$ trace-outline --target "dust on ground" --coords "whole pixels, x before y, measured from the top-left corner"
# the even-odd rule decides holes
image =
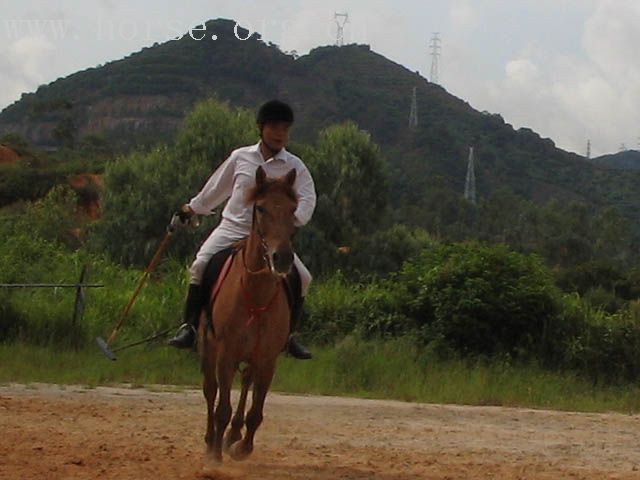
[[[238,464],[227,457],[219,470],[202,472],[206,407],[200,390],[168,391],[101,387],[93,389],[50,385],[11,385],[0,386],[0,479],[193,479],[205,477],[216,479],[309,479],[380,480],[403,479],[465,480],[484,479],[550,480],[573,479],[640,479],[640,416],[616,414],[589,414],[506,408],[416,404],[399,402],[315,396],[268,394],[264,423],[257,433],[254,454],[246,461]]]

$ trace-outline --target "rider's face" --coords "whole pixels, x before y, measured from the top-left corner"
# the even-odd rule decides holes
[[[261,138],[263,142],[268,148],[274,152],[277,152],[286,146],[289,138],[289,132],[291,124],[287,122],[270,122],[263,125],[261,132]]]

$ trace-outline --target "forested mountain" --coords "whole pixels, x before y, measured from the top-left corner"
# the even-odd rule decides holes
[[[627,150],[615,154],[605,155],[591,159],[592,163],[607,168],[623,170],[640,170],[640,151],[636,150]]]
[[[525,128],[516,131],[498,115],[479,111],[417,74],[361,45],[318,47],[300,58],[282,52],[276,45],[263,42],[257,32],[243,42],[249,33],[230,20],[208,21],[205,38],[198,41],[188,36],[145,48],[120,60],[72,74],[28,93],[0,113],[0,135],[15,132],[39,146],[72,146],[80,139],[101,134],[117,150],[169,140],[186,114],[196,102],[210,96],[253,110],[263,101],[276,96],[292,103],[298,116],[292,140],[313,143],[320,128],[349,119],[371,134],[390,164],[393,203],[398,221],[420,225],[427,223],[425,210],[431,208],[435,192],[458,196],[463,192],[468,146],[475,146],[478,197],[484,198],[504,188],[527,200],[542,201],[555,198],[564,203],[575,199],[594,206],[614,205],[630,219],[636,218],[640,209],[640,178],[636,172],[618,172],[589,163],[583,157],[560,150],[550,141]],[[408,127],[412,88],[416,87],[419,124],[414,130]]]

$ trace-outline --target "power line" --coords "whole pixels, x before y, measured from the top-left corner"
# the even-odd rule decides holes
[[[430,78],[430,82],[438,84],[439,82],[439,61],[441,46],[440,44],[441,40],[439,37],[439,32],[434,32],[429,45],[431,52],[430,54],[432,58],[431,65]]]
[[[417,106],[417,96],[416,94],[417,88],[413,86],[413,92],[412,96],[411,109],[409,119],[409,128],[415,129],[418,125]]]
[[[348,24],[348,13],[339,13],[335,12],[334,17],[337,27],[337,32],[336,45],[340,47],[344,45],[344,27],[347,22]]]
[[[465,183],[465,190],[464,195],[465,199],[472,203],[474,205],[476,205],[476,182],[474,164],[474,151],[472,146],[470,146],[469,149],[468,165]]]

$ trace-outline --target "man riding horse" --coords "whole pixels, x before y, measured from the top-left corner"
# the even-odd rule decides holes
[[[194,215],[209,215],[218,205],[229,199],[222,213],[222,220],[200,248],[190,268],[190,281],[185,308],[184,321],[175,337],[169,340],[169,344],[178,348],[193,348],[195,341],[200,315],[209,293],[203,285],[203,276],[215,281],[225,261],[232,252],[232,245],[248,236],[252,227],[253,211],[246,203],[247,192],[255,186],[256,171],[260,165],[269,177],[281,177],[292,169],[296,170],[294,189],[298,196],[298,204],[295,213],[296,226],[303,226],[311,219],[316,203],[315,187],[309,171],[300,158],[288,152],[285,148],[294,119],[291,107],[285,103],[277,100],[271,100],[260,107],[257,116],[257,123],[260,133],[260,140],[257,144],[236,149],[214,172],[200,192],[181,208],[180,215],[184,222]],[[301,316],[304,298],[313,277],[297,255],[294,255],[294,266],[300,281],[297,297],[292,299],[290,328],[292,332]],[[295,359],[310,359],[312,354],[291,335],[286,349]]]

